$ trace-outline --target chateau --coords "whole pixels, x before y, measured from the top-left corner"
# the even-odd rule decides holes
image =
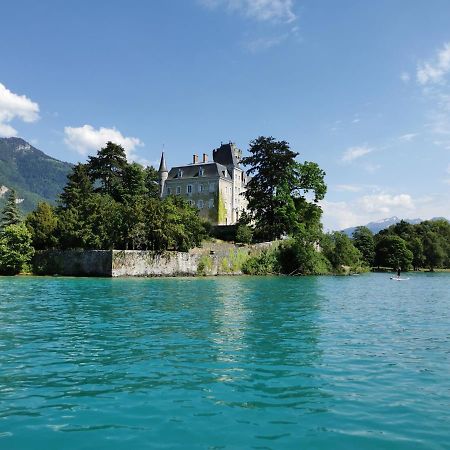
[[[218,148],[213,150],[213,161],[209,163],[207,154],[203,153],[201,162],[197,154],[193,155],[192,163],[184,166],[174,167],[168,172],[164,155],[162,152],[159,172],[160,194],[163,198],[169,195],[180,195],[186,198],[192,206],[197,206],[200,216],[205,218],[215,225],[231,225],[237,222],[242,212],[246,210],[247,203],[243,194],[246,190],[247,176],[239,164],[243,153],[232,142],[222,145]]]

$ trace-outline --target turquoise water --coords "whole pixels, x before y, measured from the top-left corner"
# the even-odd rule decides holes
[[[384,273],[349,277],[262,278],[231,277],[200,279],[136,279],[0,278],[0,449],[284,449],[450,449],[450,274],[410,274],[409,282],[392,282]]]

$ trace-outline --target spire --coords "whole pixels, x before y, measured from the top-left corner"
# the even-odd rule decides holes
[[[164,156],[164,152],[162,152],[161,157],[161,159],[159,169],[159,173],[163,172],[167,172],[167,170]]]

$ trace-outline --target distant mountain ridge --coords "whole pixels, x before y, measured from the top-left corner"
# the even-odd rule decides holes
[[[0,138],[0,206],[3,206],[8,190],[13,188],[16,192],[18,198],[24,200],[20,203],[20,207],[24,213],[33,210],[39,201],[55,202],[66,183],[68,174],[72,168],[72,164],[60,161],[45,154],[21,138],[13,137],[9,138]]]
[[[365,226],[375,234],[384,229],[388,228],[392,225],[394,225],[402,220],[414,225],[419,223],[424,220],[419,218],[413,219],[401,219],[396,216],[391,217],[383,219],[379,221],[371,222],[363,226]],[[342,232],[351,237],[353,233],[357,227],[351,227],[341,230]],[[448,220],[442,217],[437,217],[430,220],[436,220],[441,219]]]

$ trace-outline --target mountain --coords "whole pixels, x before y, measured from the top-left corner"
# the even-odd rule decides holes
[[[68,174],[73,166],[69,163],[60,161],[47,155],[20,138],[0,138],[0,207],[2,207],[8,190],[14,187],[18,199],[23,199],[20,203],[21,210],[26,213],[34,209],[39,201],[55,202],[66,183]]]
[[[383,219],[379,221],[371,222],[365,225],[370,230],[375,234],[382,230],[387,228],[403,220],[411,224],[417,224],[423,221],[420,219],[401,219],[396,216],[391,217]],[[341,231],[351,237],[353,233],[357,227],[350,227]]]

